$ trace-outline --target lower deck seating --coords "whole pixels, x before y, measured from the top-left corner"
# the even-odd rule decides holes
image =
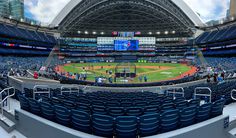
[[[183,98],[175,99],[162,95],[151,93],[142,93],[131,94],[129,93],[119,95],[117,94],[94,93],[77,95],[73,94],[68,96],[60,95],[49,98],[41,95],[41,97],[37,97],[39,100],[32,99],[23,95],[18,95],[22,109],[68,127],[87,133],[104,137],[131,137],[142,136],[140,137],[155,135],[185,127],[217,116],[222,114],[225,101],[223,98],[211,103],[206,103],[200,106],[200,101],[196,99],[194,100],[186,100]]]

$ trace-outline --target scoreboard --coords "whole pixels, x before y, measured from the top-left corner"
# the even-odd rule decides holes
[[[114,43],[114,50],[117,51],[138,51],[139,49],[139,40],[115,40]]]

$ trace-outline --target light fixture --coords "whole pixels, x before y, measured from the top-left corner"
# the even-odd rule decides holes
[[[176,32],[177,31],[172,31],[172,34],[175,34]]]
[[[24,22],[24,19],[22,18],[19,20],[22,22]]]
[[[94,35],[98,33],[94,31],[93,33]]]
[[[78,31],[78,34],[81,34],[81,31]]]
[[[89,32],[87,31],[83,32],[86,34],[89,34]]]
[[[236,18],[233,17],[231,17],[231,21],[232,21]]]
[[[99,34],[103,35],[106,33],[102,32]]]
[[[158,35],[162,34],[158,31],[158,32],[155,33]]]
[[[166,31],[163,33],[167,35],[167,34],[170,32]]]
[[[152,32],[148,32],[149,35],[152,35]]]

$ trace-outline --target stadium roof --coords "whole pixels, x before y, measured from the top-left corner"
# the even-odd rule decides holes
[[[71,0],[57,16],[52,23],[53,25],[57,25],[62,32],[64,36],[74,36],[78,34],[78,31],[82,32],[98,34],[99,32],[110,33],[114,31],[119,31],[140,32],[143,34],[156,34],[161,35],[174,34],[180,36],[191,36],[193,33],[192,29],[195,26],[201,26],[203,23],[197,14],[182,0]]]

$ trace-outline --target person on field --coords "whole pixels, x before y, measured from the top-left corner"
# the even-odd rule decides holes
[[[139,82],[142,82],[143,77],[141,76],[139,76],[138,80],[139,78]]]
[[[144,78],[144,82],[147,82],[148,80],[147,76],[145,74]]]

